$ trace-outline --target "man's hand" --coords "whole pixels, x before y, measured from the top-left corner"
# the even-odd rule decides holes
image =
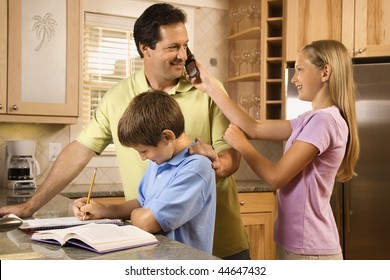
[[[212,164],[212,168],[216,171],[221,168],[221,163],[218,156],[217,152],[214,150],[212,146],[205,143],[199,138],[194,139],[199,144],[195,145],[194,145],[189,148],[189,153],[192,154],[199,154],[207,157],[211,160]]]
[[[34,212],[35,211],[30,210],[30,209],[27,205],[27,203],[21,203],[23,204],[15,205],[4,206],[0,208],[0,216],[4,216],[11,213],[16,215],[21,218],[31,217]]]

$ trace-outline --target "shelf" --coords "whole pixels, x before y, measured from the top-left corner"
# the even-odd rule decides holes
[[[266,103],[268,105],[278,105],[282,104],[282,101],[280,100],[267,100]]]
[[[269,83],[275,83],[273,84],[278,83],[282,83],[282,79],[267,79],[266,82]]]
[[[236,77],[232,77],[228,78],[228,82],[240,82],[251,81],[258,82],[260,79],[260,73],[251,73],[249,74],[241,75]]]
[[[259,72],[257,73],[249,73],[238,69],[239,73],[248,73],[244,75],[235,76],[234,72],[236,69],[233,64],[229,64],[229,72],[231,76],[228,77],[229,89],[232,93],[232,98],[236,103],[240,92],[253,92],[262,98],[258,106],[260,111],[260,119],[280,119],[284,118],[284,77],[285,73],[284,64],[284,40],[283,36],[284,20],[284,4],[286,0],[257,0],[260,6],[261,12],[261,21],[259,22],[252,20],[239,25],[241,31],[233,34],[228,37],[230,55],[233,51],[240,52],[246,49],[260,49],[260,60],[255,68],[244,68],[250,71],[251,69]],[[230,11],[238,11],[242,5],[242,1],[238,0],[229,0],[229,7]],[[236,26],[237,21],[231,21],[229,27]],[[230,63],[234,63],[233,59]]]
[[[283,18],[281,17],[274,17],[272,18],[268,18],[267,20],[268,24],[274,27],[282,28],[283,22]]]
[[[269,57],[268,59],[267,57],[267,62],[271,63],[272,64],[280,64],[282,61],[282,57]]]
[[[275,46],[282,47],[282,37],[269,37],[271,38],[267,38],[267,42],[272,46]]]
[[[228,40],[260,40],[260,27],[254,27],[250,28],[241,32],[234,34],[228,37]]]

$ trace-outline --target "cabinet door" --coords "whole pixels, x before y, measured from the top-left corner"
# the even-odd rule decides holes
[[[276,196],[275,192],[259,192],[257,193],[240,193],[238,194],[240,202],[242,218],[244,225],[247,230],[250,244],[251,258],[255,260],[264,259],[276,259],[276,246],[273,239],[274,229],[274,223],[276,211]]]
[[[285,2],[287,6],[286,25],[286,61],[295,61],[297,53],[299,49],[315,40],[326,39],[342,40],[342,5],[343,1],[337,0],[320,1],[316,0],[289,0]]]
[[[36,3],[24,2],[20,0],[13,0],[9,2],[8,59],[8,93],[7,114],[12,115],[68,116],[78,116],[78,94],[79,28],[79,0],[50,1],[50,4],[61,3],[65,9],[63,18],[50,13],[50,9]],[[37,36],[47,44],[38,50],[38,42],[32,45],[33,39],[23,41],[22,38],[33,38]],[[50,40],[55,41],[54,36],[64,38],[61,47],[50,45]],[[60,59],[54,59],[58,56],[64,57],[62,61],[64,67],[53,67],[54,71],[47,69],[60,63]],[[30,83],[37,80],[43,81],[35,84],[41,89],[35,89]],[[45,59],[48,55],[54,58],[52,62]],[[53,81],[54,77],[63,82],[58,84]],[[34,7],[34,12],[27,8],[28,4],[30,8]],[[45,61],[45,65],[39,62]],[[26,67],[27,64],[34,67]]]
[[[7,0],[0,0],[0,114],[6,113],[6,101],[7,79]]]
[[[357,57],[390,56],[390,1],[386,0],[355,0],[355,29],[354,56]]]
[[[250,244],[251,260],[269,260],[276,259],[276,254],[275,247],[273,239],[273,232],[274,222],[273,213],[249,213],[247,214],[242,214],[242,218],[244,225],[247,230]]]

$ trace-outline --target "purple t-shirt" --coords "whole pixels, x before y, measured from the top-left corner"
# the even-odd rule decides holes
[[[285,146],[285,153],[296,140],[307,142],[317,147],[319,151],[315,159],[285,186],[278,191],[278,212],[275,224],[275,240],[277,244],[287,250],[297,254],[320,255],[336,254],[341,252],[337,228],[330,204],[330,199],[333,189],[336,174],[344,156],[348,137],[348,126],[335,105],[328,108],[306,112],[297,118],[290,121],[292,128],[292,133]]]

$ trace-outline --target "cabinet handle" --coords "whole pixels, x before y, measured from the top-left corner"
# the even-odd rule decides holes
[[[244,201],[240,201],[240,205],[242,206],[246,203]]]
[[[16,104],[12,106],[12,110],[17,111],[18,110],[18,106]]]
[[[357,52],[359,54],[361,54],[366,51],[366,48],[359,48]]]
[[[0,104],[0,111],[3,107],[2,104]]]

